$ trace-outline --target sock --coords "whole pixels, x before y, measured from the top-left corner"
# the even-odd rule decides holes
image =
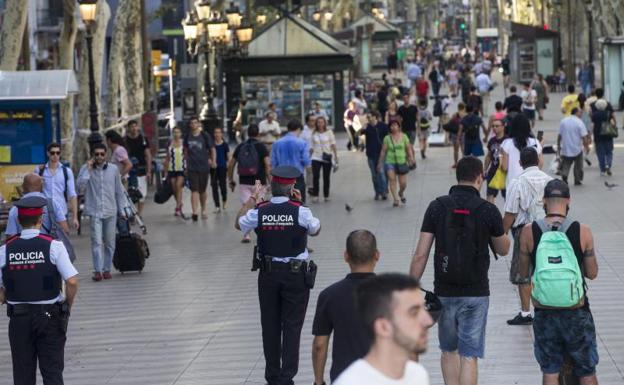
[[[531,316],[531,312],[530,311],[526,312],[525,311],[521,311],[521,316],[523,317],[527,317]]]

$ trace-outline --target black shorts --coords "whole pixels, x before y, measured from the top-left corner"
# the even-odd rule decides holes
[[[209,175],[209,171],[204,172],[198,171],[188,171],[188,176],[190,188],[191,192],[197,192],[202,193],[206,191],[208,183]]]
[[[170,178],[182,177],[184,176],[184,172],[182,171],[169,171],[167,175]]]

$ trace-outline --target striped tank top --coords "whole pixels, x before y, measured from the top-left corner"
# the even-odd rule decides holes
[[[168,172],[183,172],[185,167],[184,166],[183,146],[176,147],[172,145],[169,147],[169,151],[170,159]]]

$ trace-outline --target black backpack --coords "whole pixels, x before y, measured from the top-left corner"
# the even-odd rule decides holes
[[[479,132],[480,124],[477,123],[475,118],[475,122],[470,125],[471,126],[464,127],[464,130],[466,139],[471,140],[478,140],[479,138]]]
[[[249,140],[243,143],[242,142],[237,158],[237,169],[239,176],[254,176],[258,175],[259,171],[259,164],[258,153],[255,145],[256,141]]]
[[[61,164],[61,166],[64,178],[64,197],[67,202],[68,184],[68,173],[67,169],[65,165]],[[39,167],[39,171],[38,173],[40,177],[44,177],[43,176],[45,169],[45,165],[40,165]]]
[[[464,205],[459,206],[451,196],[444,196],[436,199],[444,208],[445,212],[438,223],[436,231],[436,248],[434,261],[436,282],[456,286],[462,286],[478,284],[483,280],[483,270],[487,271],[489,264],[489,250],[484,254],[483,250],[489,243],[489,234],[477,215],[478,210],[487,202],[476,196],[467,201]]]

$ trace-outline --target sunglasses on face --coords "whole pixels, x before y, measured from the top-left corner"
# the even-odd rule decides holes
[[[103,152],[98,152],[93,154],[95,155],[93,156],[98,157],[105,157],[105,153]]]
[[[61,152],[59,151],[49,151],[49,154],[52,155],[60,155]]]

